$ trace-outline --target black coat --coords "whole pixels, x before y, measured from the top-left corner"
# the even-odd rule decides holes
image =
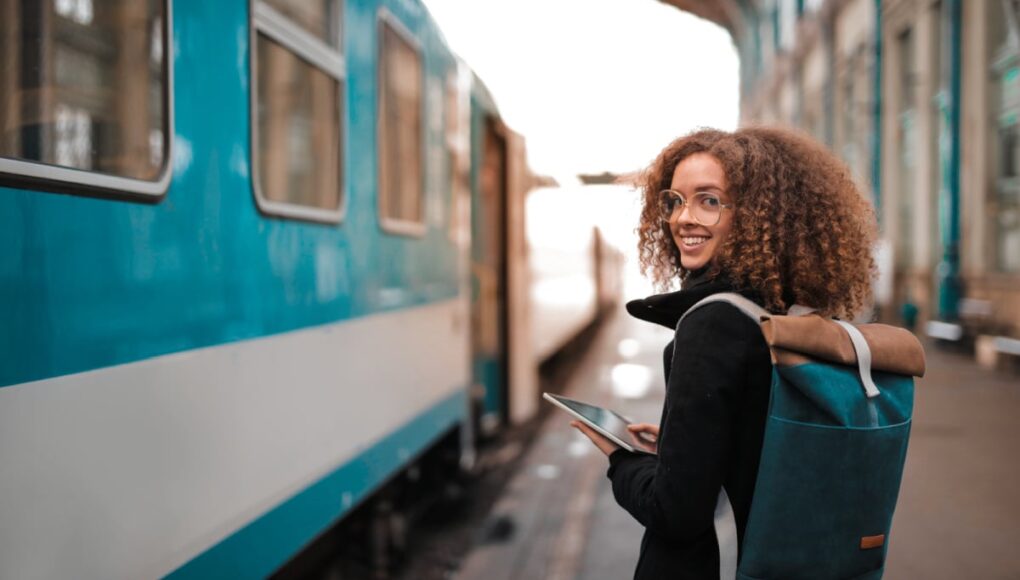
[[[770,354],[758,325],[735,307],[724,303],[711,303],[689,315],[664,351],[664,366],[667,385],[656,457],[619,450],[611,454],[608,473],[616,500],[645,527],[635,579],[718,579],[719,557],[713,522],[719,487],[724,486],[733,508],[741,543],[749,512],[760,458],[771,379]],[[681,315],[699,300],[713,293],[734,291],[727,282],[690,279],[683,290],[627,303],[628,312],[638,318],[674,328]],[[761,304],[759,297],[752,292],[739,293]]]

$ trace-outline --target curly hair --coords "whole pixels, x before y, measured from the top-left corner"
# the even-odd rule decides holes
[[[767,310],[782,312],[794,303],[810,306],[827,315],[851,318],[869,304],[876,269],[871,250],[876,237],[874,211],[853,182],[849,169],[821,144],[793,130],[768,127],[749,127],[732,132],[704,129],[679,138],[666,147],[637,180],[643,196],[638,245],[641,270],[662,289],[690,274],[681,266],[680,253],[658,211],[659,192],[670,187],[676,165],[694,153],[707,153],[718,159],[726,175],[729,192],[736,202],[731,231],[720,247],[707,272],[712,278],[724,273],[738,288],[754,290],[763,297]]]

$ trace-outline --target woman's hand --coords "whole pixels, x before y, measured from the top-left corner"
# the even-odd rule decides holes
[[[569,424],[573,427],[577,429],[586,436],[607,456],[620,448],[619,446],[586,425],[580,421],[574,420]]]
[[[636,423],[626,426],[629,431],[636,446],[652,453],[657,453],[657,442],[659,434],[659,426],[645,423]]]

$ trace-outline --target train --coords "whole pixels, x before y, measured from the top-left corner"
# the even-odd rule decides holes
[[[470,470],[479,441],[535,415],[539,399],[535,368],[556,346],[537,353],[531,343],[532,320],[543,315],[532,299],[524,203],[532,182],[522,137],[507,126],[489,90],[451,47],[419,0],[221,0],[59,0],[48,2],[0,1],[0,264],[0,578],[266,577],[284,569],[324,535],[443,447],[443,470]],[[619,256],[593,233],[576,251],[588,253],[597,292],[576,299],[599,304],[572,315],[577,328],[590,323],[615,297],[610,275]]]

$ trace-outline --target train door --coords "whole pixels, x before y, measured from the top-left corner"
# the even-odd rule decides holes
[[[505,134],[498,120],[487,114],[480,114],[474,119],[472,137],[476,157],[472,207],[472,302],[471,307],[473,378],[473,395],[477,397],[480,419],[480,429],[483,434],[491,433],[508,420],[508,319],[507,290],[508,284],[506,252],[507,248],[507,146]]]

